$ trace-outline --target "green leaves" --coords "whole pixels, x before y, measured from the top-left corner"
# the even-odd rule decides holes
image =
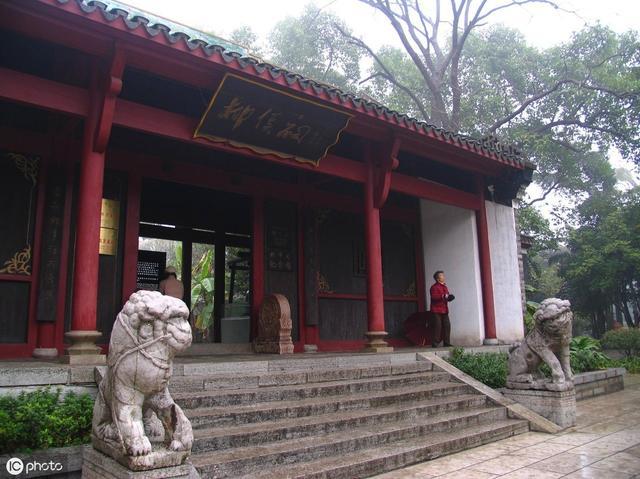
[[[0,454],[4,454],[16,452],[27,452],[37,449],[66,446],[89,443],[93,410],[93,399],[87,394],[78,395],[71,392],[62,397],[60,388],[53,392],[48,388],[26,393],[22,392],[17,396],[0,396]]]
[[[640,356],[640,329],[634,328],[627,329],[623,329],[607,331],[602,338],[602,346],[608,349],[613,349],[624,350],[626,357],[636,356]]]
[[[507,364],[507,353],[465,353],[463,348],[454,348],[451,355],[447,360],[448,362],[468,375],[492,388],[500,388],[505,387],[508,369]]]
[[[336,16],[309,3],[300,17],[288,17],[276,24],[269,38],[269,53],[272,61],[276,64],[321,82],[349,90],[354,90],[360,78],[360,62],[362,58],[362,52],[348,41],[340,34],[339,29],[349,30],[345,23]]]

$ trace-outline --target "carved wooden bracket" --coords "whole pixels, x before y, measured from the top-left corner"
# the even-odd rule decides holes
[[[400,140],[393,132],[390,139],[378,151],[375,155],[377,157],[374,163],[375,167],[374,174],[374,206],[379,209],[383,207],[388,197],[391,184],[391,173],[398,167],[399,163],[397,157],[400,147]]]
[[[120,94],[122,87],[122,78],[125,65],[125,55],[123,50],[117,43],[115,43],[109,71],[107,75],[103,91],[103,97],[100,112],[96,126],[94,141],[94,151],[98,153],[104,153],[107,146],[112,126],[117,96]]]

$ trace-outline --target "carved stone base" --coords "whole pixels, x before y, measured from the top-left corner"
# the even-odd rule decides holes
[[[94,449],[109,457],[114,459],[126,468],[133,471],[146,471],[161,468],[179,466],[183,464],[190,454],[188,451],[173,451],[168,449],[161,443],[153,443],[153,449],[151,453],[140,456],[133,456],[125,455],[121,448],[92,436],[92,444]]]
[[[527,408],[541,415],[563,428],[567,428],[576,425],[576,402],[575,389],[571,389],[566,391],[555,391],[526,389],[513,389],[505,388],[502,391],[505,396],[521,404]]]
[[[367,337],[367,341],[363,350],[363,352],[386,353],[393,352],[394,348],[388,345],[388,344],[384,339],[389,333],[382,331],[370,331],[364,334]]]
[[[294,351],[294,346],[290,337],[288,337],[281,341],[259,340],[254,341],[254,351],[257,353],[286,354],[292,354]]]
[[[106,355],[101,354],[101,348],[95,345],[96,341],[103,335],[97,331],[79,331],[73,330],[65,333],[65,337],[71,341],[72,345],[67,350],[67,355],[64,356],[64,361],[69,364],[76,365],[99,365],[106,364]]]
[[[258,336],[254,341],[254,351],[257,353],[290,354],[294,353],[294,346],[291,337],[292,323],[289,303],[285,296],[280,294],[273,294],[266,297],[261,305],[258,324]]]
[[[83,459],[82,478],[85,479],[199,479],[200,477],[192,464],[188,462],[183,464],[162,466],[153,469],[137,470],[138,471],[131,470],[124,466],[118,461],[89,446],[84,449]],[[138,462],[143,462],[147,456],[141,456],[137,458]],[[156,446],[153,451],[149,456],[153,455],[158,448]],[[173,454],[182,454],[184,459],[184,455],[188,455],[187,452]],[[172,452],[165,449],[164,452]]]
[[[485,338],[483,341],[483,345],[499,345],[499,340],[496,338]]]

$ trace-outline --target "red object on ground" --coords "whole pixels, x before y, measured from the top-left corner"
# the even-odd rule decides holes
[[[423,312],[418,312],[414,313],[405,320],[403,325],[406,338],[414,345],[422,346],[431,345],[431,340],[428,325],[428,321],[430,318],[430,312],[425,311]]]

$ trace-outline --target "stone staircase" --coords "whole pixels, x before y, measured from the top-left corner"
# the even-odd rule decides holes
[[[171,386],[173,396],[191,420],[195,438],[192,453],[192,462],[204,478],[362,478],[529,431],[528,421],[507,418],[506,408],[496,405],[469,386],[455,380],[447,373],[434,371],[430,362],[416,360],[416,354],[390,354],[385,356],[363,355],[209,364],[185,364],[182,373],[174,375]]]

